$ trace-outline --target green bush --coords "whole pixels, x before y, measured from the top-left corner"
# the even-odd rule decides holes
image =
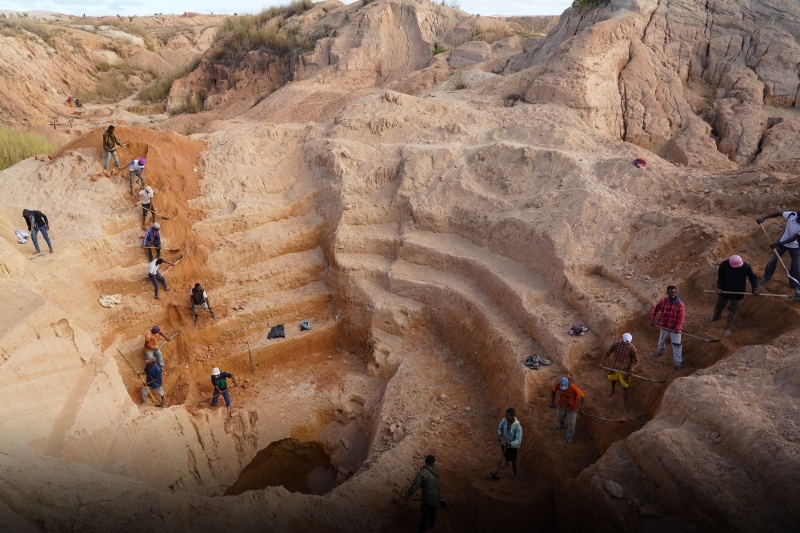
[[[433,54],[434,56],[445,52],[446,50],[441,44],[437,43],[436,43],[434,48],[433,50]]]
[[[6,169],[20,161],[39,154],[51,153],[59,147],[52,141],[40,134],[11,129],[0,125],[0,170]]]
[[[573,0],[572,8],[577,9],[592,9],[606,2],[606,0]]]
[[[178,70],[156,81],[152,84],[142,89],[139,93],[138,98],[149,103],[158,102],[166,99],[168,96],[174,81],[184,77],[193,71],[199,66],[200,62],[199,57]]]

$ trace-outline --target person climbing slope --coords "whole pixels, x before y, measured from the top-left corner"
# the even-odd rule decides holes
[[[422,488],[421,507],[421,519],[418,527],[416,531],[422,533],[435,526],[437,510],[441,504],[439,484],[439,472],[434,468],[435,458],[433,455],[428,455],[425,460],[425,464],[420,470],[406,493],[406,499],[410,498],[420,487]]]
[[[744,296],[743,294],[725,294],[725,292],[745,292],[747,279],[750,280],[753,295],[759,296],[758,280],[750,265],[744,261],[739,255],[734,255],[719,264],[718,271],[717,290],[718,294],[717,301],[712,315],[708,322],[714,322],[720,319],[723,309],[729,304],[724,336],[731,336],[731,328]]]
[[[557,408],[557,423],[554,429],[559,430],[565,428],[565,418],[567,423],[566,441],[571,444],[573,442],[577,419],[577,415],[584,413],[585,395],[573,382],[572,384],[566,376],[560,378],[553,386],[552,390],[550,408]],[[555,400],[557,393],[559,398],[558,405],[556,406]]]
[[[237,385],[234,376],[227,372],[221,372],[220,369],[216,367],[212,369],[211,376],[211,380],[214,390],[211,404],[212,407],[216,406],[221,393],[225,401],[227,410],[229,410],[231,406],[230,394],[227,387],[226,378],[231,378],[235,387]]]
[[[215,321],[217,317],[211,309],[206,291],[202,287],[200,283],[196,283],[190,294],[190,298],[194,315],[194,324],[196,325],[198,321],[199,308],[201,307],[212,315],[212,316]]]
[[[515,409],[511,407],[506,410],[505,416],[501,421],[498,427],[498,440],[501,445],[501,451],[502,457],[497,469],[489,475],[494,479],[500,479],[499,471],[504,469],[510,463],[512,466],[512,479],[516,480],[517,470],[517,466],[518,450],[521,445],[522,435],[522,430],[521,425],[515,416]]]
[[[163,337],[167,343],[171,340],[161,330],[160,326],[157,324],[151,328],[151,330],[145,333],[144,344],[143,348],[144,348],[146,358],[155,358],[161,368],[164,368],[164,361],[162,353],[158,345],[158,336]]]
[[[120,164],[116,149],[117,146],[127,146],[118,142],[114,134],[115,127],[111,124],[104,133],[103,136],[103,149],[105,153],[104,170],[107,170],[109,165],[111,156],[113,156],[116,165],[119,169]]]
[[[161,264],[164,263],[174,266],[174,263],[169,262],[161,258],[150,261],[148,268],[148,276],[153,284],[155,292],[155,299],[160,299],[158,294],[159,288],[158,284],[161,283],[165,291],[169,291],[165,278],[160,274],[158,270]]]
[[[49,226],[49,220],[41,211],[24,209],[22,215],[26,221],[27,226],[32,238],[35,249],[34,255],[41,253],[37,237],[38,232],[41,232],[45,240],[48,245],[50,254],[54,253],[53,247],[48,234]]]
[[[755,221],[761,226],[765,220],[782,216],[786,219],[786,224],[784,232],[781,238],[777,243],[773,243],[771,246],[777,253],[773,253],[771,259],[767,264],[760,285],[762,287],[766,285],[772,277],[778,262],[778,256],[782,256],[786,252],[790,253],[791,263],[789,269],[789,275],[796,280],[800,280],[800,242],[795,238],[800,232],[800,220],[798,220],[798,212],[786,211],[784,212],[778,212],[763,216]],[[795,290],[800,289],[800,284],[789,278],[789,285]]]
[[[154,248],[156,251],[156,257],[161,258],[161,248],[162,244],[160,230],[160,223],[155,222],[146,232],[143,238],[142,247],[147,249],[148,256],[150,261],[154,260],[153,253]]]
[[[134,196],[134,184],[135,178],[140,182],[142,187],[146,186],[144,175],[144,171],[146,162],[146,158],[142,157],[143,158],[132,160],[129,164],[129,178],[130,192],[131,196]]]
[[[155,225],[156,216],[153,201],[154,194],[153,189],[149,186],[145,186],[139,193],[142,209],[142,228],[144,229],[148,212],[152,214],[152,223]]]
[[[161,397],[161,403],[157,407],[165,407],[165,394],[163,389],[162,376],[162,370],[155,360],[152,356],[148,358],[143,374],[145,375],[145,384],[141,390],[142,399],[140,403],[143,404],[147,402],[149,395],[149,390],[152,390],[156,394]]]
[[[639,365],[639,357],[636,349],[632,342],[632,336],[628,333],[624,333],[621,340],[614,342],[607,350],[602,357],[599,364],[600,367],[605,367],[604,361],[613,353],[614,359],[607,374],[607,378],[611,381],[611,390],[606,396],[611,397],[615,392],[615,387],[618,380],[622,387],[623,408],[623,412],[628,412],[628,389],[630,381],[630,373]]]
[[[667,296],[658,301],[650,312],[649,319],[652,326],[656,325],[656,317],[660,314],[657,324],[661,329],[656,352],[652,357],[658,357],[663,353],[668,336],[672,344],[674,370],[680,370],[682,362],[682,353],[681,332],[684,324],[686,311],[684,303],[678,295],[677,288],[671,284],[667,289]]]

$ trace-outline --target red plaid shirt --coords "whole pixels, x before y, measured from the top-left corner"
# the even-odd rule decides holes
[[[617,370],[629,372],[634,363],[639,363],[639,357],[636,349],[633,344],[627,344],[621,340],[613,343],[604,354],[602,360],[604,360],[612,353],[614,353],[614,359],[610,367]]]
[[[670,303],[669,298],[664,296],[651,310],[649,318],[651,323],[656,322],[656,314],[661,313],[657,323],[658,326],[678,332],[682,330],[685,318],[685,304],[678,296],[674,303]]]

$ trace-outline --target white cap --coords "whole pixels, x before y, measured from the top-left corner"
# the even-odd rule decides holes
[[[153,227],[156,229],[160,229],[160,224],[157,222],[153,224]]]
[[[153,194],[153,190],[150,186],[146,186],[145,189],[149,194]]]
[[[215,367],[214,369],[213,367],[211,374],[213,375],[211,376],[216,376],[220,375],[220,371],[219,368]]]
[[[624,333],[622,337],[623,343],[624,341],[627,345],[628,344],[632,342],[632,336],[628,333]]]

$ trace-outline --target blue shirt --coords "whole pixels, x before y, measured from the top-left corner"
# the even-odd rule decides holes
[[[145,246],[152,246],[161,247],[161,236],[160,231],[156,233],[155,227],[150,227],[146,232],[144,237],[143,244]]]
[[[227,389],[226,378],[233,377],[230,373],[225,372],[221,372],[218,376],[211,376],[211,381],[213,386],[220,391],[224,391]]]
[[[159,365],[156,363],[151,366],[145,367],[146,382],[147,382],[149,387],[156,389],[162,387],[162,371]],[[151,383],[149,382],[154,381]]]
[[[498,434],[502,437],[504,441],[509,441],[509,448],[519,448],[521,444],[522,434],[522,430],[521,425],[516,418],[513,424],[508,428],[507,420],[503,418],[500,423],[498,429]]]

